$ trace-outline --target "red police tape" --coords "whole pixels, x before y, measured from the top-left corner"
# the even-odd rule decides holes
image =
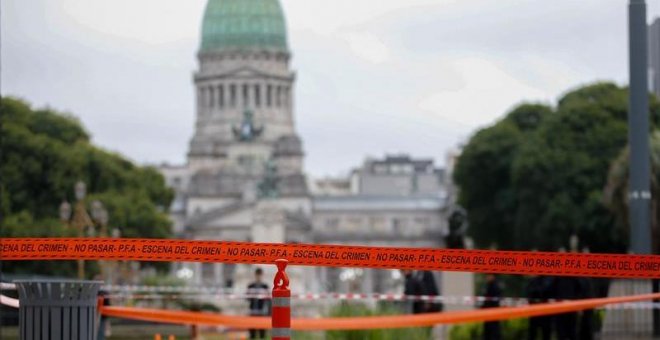
[[[325,318],[291,318],[291,330],[347,330],[397,328],[432,326],[438,324],[448,324],[491,321],[564,313],[596,308],[611,304],[645,301],[660,298],[660,293],[617,297],[588,299],[538,304],[515,307],[501,307],[476,310],[408,315],[398,315],[363,317]],[[177,311],[126,307],[100,306],[101,315],[113,317],[173,324],[225,326],[246,329],[267,329],[271,327],[271,317],[263,317],[233,316],[199,312]]]
[[[427,270],[462,271],[489,273],[627,278],[660,278],[660,255],[648,255],[534,252],[514,251],[473,250],[379,247],[336,245],[254,243],[242,242],[157,239],[59,238],[0,238],[0,257],[4,260],[121,260],[244,263],[272,264],[277,258],[287,259],[291,265]]]

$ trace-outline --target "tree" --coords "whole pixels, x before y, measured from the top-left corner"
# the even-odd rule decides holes
[[[517,209],[516,227],[520,235],[520,249],[532,245],[539,248],[551,250],[567,246],[570,235],[578,235],[582,246],[601,252],[624,252],[627,246],[627,241],[616,227],[614,219],[603,203],[603,191],[610,163],[627,143],[627,89],[608,83],[597,83],[569,92],[560,99],[555,114],[543,124],[532,140],[523,147],[514,165],[513,174],[519,204]],[[658,102],[652,99],[652,123],[657,124],[659,111]]]
[[[596,83],[569,92],[560,99],[556,108],[537,113],[540,119],[534,119],[534,110],[516,110],[492,126],[477,132],[470,140],[456,165],[455,178],[460,190],[459,199],[469,213],[471,233],[479,247],[486,247],[495,244],[499,248],[555,250],[560,247],[567,248],[570,235],[579,235],[580,246],[603,252],[625,251],[628,239],[623,237],[613,215],[603,202],[603,190],[611,162],[627,143],[627,89],[608,83]],[[651,122],[656,127],[660,116],[660,104],[652,97],[651,102]],[[516,122],[515,127],[506,127],[507,122]]]
[[[471,139],[464,149],[458,160],[454,174],[454,179],[460,189],[458,202],[467,209],[470,227],[469,233],[479,247],[489,247],[494,244],[501,248],[509,249],[513,247],[514,216],[511,212],[515,210],[516,198],[511,181],[511,167],[520,147],[525,141],[551,113],[551,108],[544,105],[534,104],[521,104],[505,116],[506,117],[491,127],[480,130]]]
[[[4,237],[33,236],[60,236],[76,234],[63,226],[58,217],[58,207],[63,200],[73,201],[73,186],[76,181],[81,180],[87,184],[89,194],[87,202],[97,199],[105,205],[109,213],[109,228],[118,227],[126,237],[169,237],[171,233],[167,210],[173,197],[173,192],[165,186],[165,181],[155,168],[137,166],[118,154],[106,151],[93,145],[88,134],[77,119],[72,116],[49,109],[34,110],[24,101],[13,98],[1,98],[0,103],[3,113],[0,117],[0,193],[0,235]],[[57,273],[61,275],[71,273],[72,266],[55,262],[31,263],[22,262],[20,266],[15,263],[7,263],[2,270],[17,272],[47,274]]]

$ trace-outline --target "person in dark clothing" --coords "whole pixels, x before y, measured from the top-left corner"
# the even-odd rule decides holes
[[[590,309],[582,311],[580,320],[579,325],[579,340],[593,340],[594,336],[594,326],[593,321],[594,311],[593,309]],[[593,280],[587,277],[582,277],[584,278],[580,278],[582,297],[583,298],[587,299],[596,297]]]
[[[552,282],[552,277],[542,276],[536,276],[531,279],[527,287],[527,296],[529,304],[546,303],[551,294]],[[538,316],[536,317],[530,317],[529,321],[528,340],[537,340],[537,335],[540,331],[543,340],[551,340],[552,322],[552,316]]]
[[[502,290],[496,277],[494,274],[486,274],[486,284],[484,288],[483,296],[488,298],[482,303],[481,308],[491,308],[500,306],[500,299],[502,294]],[[490,322],[484,322],[483,340],[501,340],[501,332],[500,323],[497,321],[492,321]]]
[[[582,295],[582,286],[579,278],[575,277],[561,276],[554,279],[554,297],[558,300],[570,300],[579,299]],[[577,340],[577,325],[578,313],[574,312],[556,314],[555,322],[558,340]]]
[[[408,270],[403,270],[404,280],[404,295],[409,296],[416,296],[423,295],[424,291],[423,284],[418,275],[414,271]],[[414,300],[412,303],[412,313],[415,314],[424,313],[426,308],[424,302],[420,300]]]
[[[420,279],[422,291],[422,295],[433,296],[439,295],[439,291],[433,273],[430,271],[418,271],[417,274]],[[443,307],[440,302],[432,301],[434,302],[426,302],[423,307],[425,313],[429,313],[438,312],[442,311]]]
[[[270,314],[270,308],[268,298],[256,297],[253,296],[248,299],[249,305],[249,312],[251,316],[266,316]],[[255,280],[248,285],[248,295],[264,295],[268,294],[268,285],[262,281],[263,271],[260,267],[255,270]],[[250,339],[266,339],[266,333],[264,329],[250,329],[249,331]]]

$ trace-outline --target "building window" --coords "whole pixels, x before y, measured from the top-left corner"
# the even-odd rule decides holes
[[[348,227],[352,230],[356,230],[361,228],[362,226],[363,228],[363,221],[361,217],[356,216],[352,216],[352,217],[347,218],[347,223]]]
[[[208,89],[209,93],[208,94],[208,106],[212,108],[213,106],[214,108],[214,103],[215,93],[214,88],[213,86],[209,86]]]
[[[235,84],[231,84],[230,87],[230,106],[233,108],[237,107],[236,106],[236,101],[237,97],[236,90],[236,86]]]
[[[208,88],[204,87],[203,89],[202,87],[202,106],[205,108],[209,107],[208,106]]]
[[[339,225],[339,218],[333,217],[331,218],[327,218],[325,221],[325,227],[328,228],[336,229]]]
[[[281,107],[282,103],[282,88],[281,86],[277,86],[276,95],[276,105],[277,107]]]
[[[243,107],[249,107],[249,87],[247,84],[243,84],[242,89],[242,101]]]
[[[172,180],[172,186],[177,189],[180,189],[181,183],[181,178],[179,177],[174,177]]]
[[[271,107],[272,105],[272,85],[268,84],[266,90],[266,103],[267,107]]]
[[[255,103],[255,107],[260,107],[261,105],[261,95],[260,86],[259,84],[255,84],[254,87],[254,94],[255,98],[254,99]]]
[[[256,157],[252,155],[239,155],[238,158],[238,163],[242,170],[248,173],[251,173],[257,170],[256,161]]]
[[[392,221],[392,227],[394,232],[397,233],[402,233],[405,226],[405,220],[401,218],[393,218]]]
[[[227,288],[232,288],[234,285],[234,274],[236,269],[236,265],[234,264],[223,264],[222,271],[223,276],[225,283],[224,281],[224,286]]]
[[[223,86],[222,84],[218,86],[218,100],[217,100],[219,109],[220,108],[224,108],[225,103],[224,102],[224,84]]]
[[[386,222],[384,217],[370,217],[369,219],[369,223],[372,229],[372,230],[380,232],[386,232]]]
[[[202,263],[201,274],[203,283],[215,283],[216,279],[215,272],[215,263]]]

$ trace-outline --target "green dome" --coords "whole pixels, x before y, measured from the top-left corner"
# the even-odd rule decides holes
[[[205,52],[225,50],[256,49],[267,49],[281,51],[288,51],[285,22],[283,12],[278,0],[209,0],[205,10],[202,26],[202,36],[200,48],[200,52]]]

